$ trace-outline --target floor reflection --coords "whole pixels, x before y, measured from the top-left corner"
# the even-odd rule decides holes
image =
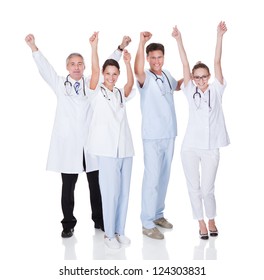
[[[127,260],[126,249],[133,245],[133,244],[126,247],[122,247],[119,249],[111,249],[105,246],[104,241],[104,232],[98,229],[95,229],[92,238],[92,258],[95,260]],[[166,238],[161,240],[152,239],[142,235],[142,260],[169,260],[170,258],[167,248]],[[198,244],[194,246],[193,253],[193,260],[217,260],[217,254],[216,243],[217,237],[210,237],[209,240],[205,240],[199,239]],[[62,238],[62,243],[64,247],[64,260],[77,260],[76,250],[75,246],[78,242],[75,234],[70,238]],[[86,251],[91,253],[90,249]],[[138,246],[141,245],[137,242]]]
[[[166,239],[161,240],[157,240],[149,238],[150,237],[143,236],[143,243],[142,252],[142,256],[144,260],[167,260],[169,259],[169,255],[166,246]]]
[[[207,240],[200,240],[200,243],[196,246],[194,248],[193,259],[196,260],[217,260],[217,251],[215,245],[216,239],[218,238],[212,237],[214,238],[210,238]]]
[[[104,241],[104,232],[103,232],[100,230],[95,229],[95,232],[93,236],[93,259],[96,260],[125,260],[126,258],[126,256],[125,251],[126,247],[123,247],[119,249],[111,249],[105,246]]]
[[[77,258],[75,248],[76,243],[77,245],[77,240],[74,234],[71,238],[62,238],[62,242],[65,248],[64,253],[64,260],[76,260]]]

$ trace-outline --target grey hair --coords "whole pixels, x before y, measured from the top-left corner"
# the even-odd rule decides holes
[[[84,64],[84,59],[82,55],[79,53],[73,53],[69,54],[69,55],[66,59],[66,67],[68,65],[69,61],[71,58],[76,56],[80,57],[83,61]]]

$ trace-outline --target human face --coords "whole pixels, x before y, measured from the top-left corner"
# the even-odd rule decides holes
[[[74,56],[70,58],[67,65],[67,69],[69,72],[71,78],[77,81],[81,79],[83,77],[83,73],[85,68],[84,62],[82,58],[78,56]]]
[[[150,70],[154,72],[156,74],[160,75],[162,73],[162,69],[164,62],[164,56],[162,52],[163,51],[157,50],[156,51],[152,51],[148,53],[147,60],[150,66]]]
[[[115,85],[118,79],[120,73],[117,67],[116,66],[108,65],[102,73],[104,78],[104,83],[103,83],[109,90],[113,90],[113,88]]]
[[[203,68],[198,68],[197,70],[196,68],[192,76],[193,79],[198,88],[203,92],[207,89],[208,85],[208,82],[210,78],[210,74],[208,73],[207,69]]]

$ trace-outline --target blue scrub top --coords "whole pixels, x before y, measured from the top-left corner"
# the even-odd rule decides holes
[[[137,86],[140,93],[140,100],[142,119],[142,125],[141,130],[143,139],[162,139],[175,138],[177,134],[177,125],[175,109],[174,102],[173,93],[177,86],[177,82],[171,75],[167,70],[163,71],[166,75],[159,76],[159,75],[156,76],[148,70],[145,70],[146,78],[142,88],[137,81]]]

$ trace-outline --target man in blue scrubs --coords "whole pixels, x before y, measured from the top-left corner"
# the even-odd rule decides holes
[[[140,96],[142,119],[142,133],[144,156],[144,163],[145,167],[142,188],[142,200],[141,219],[143,227],[143,234],[151,238],[163,240],[164,236],[156,226],[167,228],[171,228],[174,226],[164,218],[165,199],[170,175],[170,171],[174,150],[174,144],[177,133],[177,127],[175,109],[174,105],[173,92],[180,89],[181,81],[177,82],[168,71],[162,69],[164,62],[164,45],[157,43],[151,43],[146,48],[146,59],[149,64],[150,69],[146,70],[144,68],[145,56],[144,52],[146,43],[153,35],[149,32],[140,32],[140,40],[135,60],[134,70],[137,80],[137,84]]]

